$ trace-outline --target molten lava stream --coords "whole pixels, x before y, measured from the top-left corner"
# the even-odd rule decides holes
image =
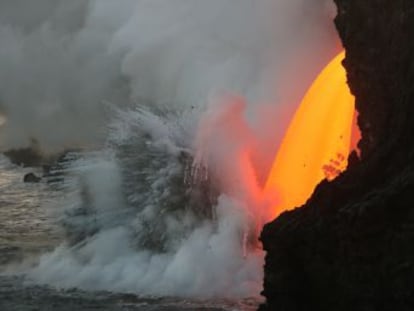
[[[331,61],[315,80],[302,101],[291,122],[274,161],[265,186],[265,196],[271,203],[273,216],[278,216],[282,211],[303,205],[311,195],[317,184],[325,178],[331,180],[347,168],[347,160],[350,150],[354,112],[354,98],[351,94],[346,81],[346,73],[341,63],[346,53],[342,52]]]

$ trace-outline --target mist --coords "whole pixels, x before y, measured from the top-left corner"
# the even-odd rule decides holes
[[[236,93],[247,98],[253,114],[258,112],[259,103],[268,105],[267,112],[284,103],[295,102],[321,63],[326,60],[335,48],[335,35],[331,21],[333,4],[327,0],[265,0],[254,2],[248,0],[176,1],[159,0],[83,1],[43,0],[34,2],[21,0],[2,0],[0,4],[0,113],[8,119],[0,129],[0,145],[2,149],[26,146],[35,138],[44,149],[58,149],[76,146],[95,146],[104,142],[111,117],[106,104],[128,107],[145,104],[182,110],[196,107],[202,112],[210,97],[222,93]]]

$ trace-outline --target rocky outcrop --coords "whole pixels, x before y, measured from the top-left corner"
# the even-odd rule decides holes
[[[43,151],[41,146],[36,139],[32,139],[29,146],[21,148],[11,149],[4,151],[3,153],[13,164],[24,167],[43,167],[45,175],[49,175],[51,170],[60,163],[65,162],[68,154],[78,151],[77,149],[67,149],[58,151],[48,152]]]
[[[353,93],[356,97],[356,106],[359,112],[358,122],[362,135],[360,160],[355,154],[351,155],[348,170],[332,182],[322,182],[304,206],[283,214],[264,228],[261,237],[264,248],[267,252],[265,268],[264,295],[267,301],[260,310],[333,310],[337,311],[382,310],[414,310],[414,194],[414,104],[414,2],[405,0],[334,0],[339,8],[335,22],[347,53],[344,63],[348,74],[348,82]]]
[[[33,167],[40,166],[45,162],[44,157],[41,152],[37,148],[29,147],[28,148],[12,149],[8,150],[4,152],[4,155],[9,158],[11,162],[17,165],[27,167]]]
[[[37,176],[33,173],[28,173],[24,175],[23,181],[26,183],[37,183],[41,181],[41,178]]]

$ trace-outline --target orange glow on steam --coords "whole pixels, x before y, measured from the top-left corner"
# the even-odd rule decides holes
[[[265,195],[271,201],[274,216],[278,215],[285,210],[300,206],[310,197],[317,184],[324,179],[332,180],[347,168],[347,158],[350,152],[354,112],[354,98],[351,94],[346,81],[346,73],[341,63],[344,58],[344,51],[331,61],[315,80],[303,99],[290,124],[274,161],[265,186]]]

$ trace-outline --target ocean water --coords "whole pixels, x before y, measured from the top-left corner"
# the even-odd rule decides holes
[[[5,264],[19,261],[33,254],[38,254],[54,247],[62,240],[62,235],[56,221],[53,220],[47,209],[48,204],[53,205],[54,200],[54,196],[58,194],[48,189],[48,185],[44,183],[36,184],[27,184],[23,183],[23,175],[29,172],[41,173],[40,169],[27,169],[16,166],[10,163],[7,158],[2,155],[0,157],[0,217],[1,221],[0,234],[0,245],[1,255],[0,264]]]
[[[243,173],[245,146],[243,137],[235,141],[236,136],[230,134],[225,154],[236,164],[222,166],[216,160],[217,154],[223,159],[222,148],[199,149],[198,158],[194,153],[193,141],[199,139],[189,133],[208,132],[222,123],[221,114],[201,123],[201,129],[193,111],[177,113],[140,108],[133,110],[114,110],[114,117],[106,143],[99,148],[68,153],[45,175],[40,168],[23,168],[12,164],[5,157],[1,158],[1,242],[1,302],[8,311],[34,305],[42,310],[66,300],[86,310],[85,301],[93,300],[92,307],[99,308],[102,299],[114,308],[151,309],[223,309],[240,310],[255,308],[261,300],[263,253],[258,242],[256,229],[259,219],[253,212],[258,206],[246,187],[251,183],[250,176]],[[23,175],[31,171],[43,177],[40,183],[23,183]],[[235,179],[220,178],[214,171],[221,168],[234,175]],[[203,146],[216,142],[215,137],[201,135]],[[231,124],[237,128],[244,121],[236,119]],[[32,297],[27,301],[18,297]],[[229,133],[234,131],[230,126]]]
[[[43,255],[50,253],[60,245],[67,245],[68,235],[62,217],[62,213],[65,209],[61,202],[69,202],[67,197],[73,196],[69,190],[69,184],[74,183],[70,176],[65,176],[69,181],[56,181],[56,177],[44,178],[39,184],[28,184],[22,182],[25,173],[34,172],[40,176],[43,172],[39,169],[17,167],[10,163],[5,157],[1,156],[0,165],[0,190],[1,194],[0,215],[1,226],[0,231],[0,310],[8,311],[17,310],[255,310],[261,300],[257,297],[207,297],[164,296],[153,294],[142,295],[139,291],[129,290],[95,290],[91,287],[84,290],[68,286],[55,286],[41,282],[32,275]]]

